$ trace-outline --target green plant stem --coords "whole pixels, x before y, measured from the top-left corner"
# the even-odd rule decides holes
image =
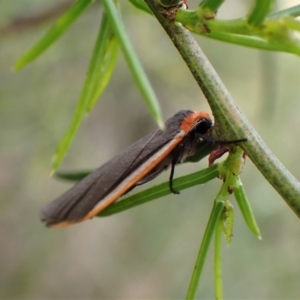
[[[275,44],[276,43],[270,43],[264,40],[260,39],[256,37],[239,35],[240,34],[232,34],[225,32],[213,32],[208,35],[205,35],[205,37],[210,38],[217,40],[248,47],[265,50],[272,51],[278,51],[291,53],[296,54],[300,56],[300,50],[298,46],[293,44],[289,44],[288,46],[285,44],[283,45],[279,43]]]
[[[253,23],[249,24],[245,18],[234,19],[230,20],[223,20],[205,17],[205,12],[202,12],[200,8],[196,10],[185,10],[179,9],[176,14],[175,21],[179,22],[186,28],[192,32],[208,37],[250,47],[259,48],[267,50],[289,52],[300,56],[300,51],[299,42],[296,37],[291,34],[290,30],[299,30],[299,23],[291,18],[287,18],[280,20],[266,19],[261,26],[252,26],[255,22],[261,23],[258,19],[251,20]]]
[[[265,0],[263,1],[259,0],[255,0],[254,3],[253,7],[249,14],[248,19],[248,23],[253,25],[256,26],[260,25],[263,22],[271,8],[274,2],[274,0]]]
[[[216,299],[219,300],[223,299],[222,275],[222,268],[221,264],[222,258],[222,218],[220,218],[215,230],[215,239],[214,260],[214,267],[215,287],[215,291]]]
[[[229,200],[225,202],[225,213],[223,214],[224,216],[222,224],[223,224],[223,231],[225,235],[226,239],[227,245],[230,245],[231,243],[232,238],[233,234],[234,216],[234,209]]]
[[[205,95],[214,115],[220,126],[224,131],[226,138],[231,139],[244,137],[248,137],[248,142],[241,145],[249,157],[264,176],[282,197],[299,218],[300,216],[300,184],[296,179],[281,163],[266,145],[252,126],[235,104],[231,96],[216,72],[195,40],[189,31],[179,24],[170,22],[160,13],[160,9],[153,0],[145,0],[148,5],[167,33],[189,68],[195,79]]]

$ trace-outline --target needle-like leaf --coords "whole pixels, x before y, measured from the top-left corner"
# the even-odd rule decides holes
[[[108,15],[113,28],[123,52],[134,79],[136,83],[139,88],[145,102],[152,116],[157,123],[160,128],[164,127],[160,108],[159,103],[156,97],[153,89],[144,71],[142,66],[130,41],[116,7],[114,1],[110,0],[101,0],[101,4],[102,3]]]
[[[57,21],[43,37],[32,47],[23,55],[19,59],[14,66],[14,70],[19,70],[23,68],[38,57],[60,37],[76,20],[85,10],[93,0],[77,0]]]

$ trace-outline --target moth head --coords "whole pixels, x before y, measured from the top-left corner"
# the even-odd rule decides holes
[[[209,118],[210,119],[205,118],[201,118],[195,127],[195,132],[201,135],[211,134],[210,133],[213,126],[212,120]]]

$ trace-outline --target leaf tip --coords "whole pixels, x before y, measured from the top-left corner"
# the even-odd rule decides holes
[[[165,124],[160,116],[159,118],[158,116],[157,120],[156,120],[158,125],[161,130],[164,130],[165,128]]]
[[[53,176],[55,172],[56,171],[52,168],[49,174],[50,179],[52,176],[53,178]]]
[[[50,173],[50,177],[52,177],[56,171],[60,163],[60,160],[59,162],[57,154],[55,154],[52,159],[52,165]]]
[[[18,61],[11,67],[11,71],[16,72],[16,71],[20,71],[23,67],[23,64],[19,61]]]

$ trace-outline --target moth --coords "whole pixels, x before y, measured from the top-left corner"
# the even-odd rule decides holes
[[[176,165],[183,162],[189,157],[193,156],[197,150],[199,142],[204,140],[210,143],[223,144],[230,144],[245,141],[247,139],[241,139],[233,141],[219,141],[215,140],[210,136],[213,125],[212,119],[208,113],[201,111],[181,110],[166,121],[164,130],[159,129],[143,137],[129,147],[123,152],[103,165],[87,176],[59,197],[41,209],[41,219],[47,226],[56,227],[61,227],[71,225],[89,219],[93,217],[131,190],[136,186],[143,184],[157,177],[161,172],[170,168],[169,187],[174,194],[178,193],[173,187],[173,178]]]

